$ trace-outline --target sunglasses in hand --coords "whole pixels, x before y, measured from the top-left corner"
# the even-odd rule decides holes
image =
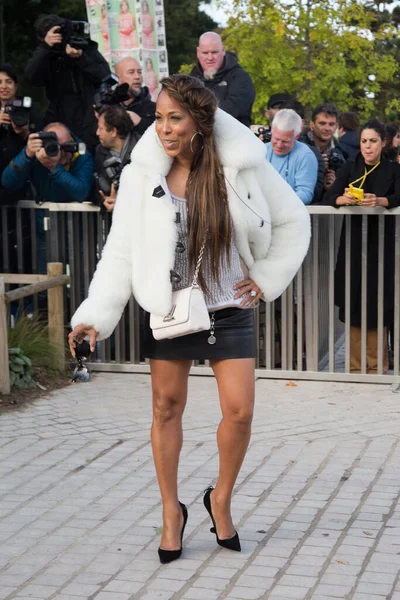
[[[90,346],[88,342],[84,340],[80,343],[77,343],[75,350],[77,363],[72,376],[72,381],[86,382],[90,381],[90,372],[85,364],[90,356]]]

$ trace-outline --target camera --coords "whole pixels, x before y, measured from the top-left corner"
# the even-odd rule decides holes
[[[65,19],[59,26],[59,31],[63,38],[63,45],[69,44],[72,48],[84,50],[88,46],[90,38],[90,28],[89,23],[82,21],[76,21]]]
[[[336,172],[346,161],[341,152],[340,153],[337,149],[333,148],[328,154],[328,169]]]
[[[57,136],[55,132],[40,132],[37,134],[40,140],[41,139],[43,143],[43,147],[48,157],[54,158],[58,155],[60,151],[67,152],[73,154],[77,152],[81,155],[86,154],[86,145],[82,142],[77,142],[73,141],[62,144],[59,143]]]
[[[117,85],[119,81],[117,77],[113,75],[106,77],[101,83],[99,88],[94,97],[94,103],[95,109],[98,113],[104,105],[109,105],[118,104],[127,100],[130,98],[129,93],[129,84],[127,83]]]
[[[30,118],[30,109],[32,105],[32,99],[29,97],[24,97],[22,98],[17,98],[13,100],[7,101],[4,108],[5,112],[9,114],[12,121],[17,127],[22,127],[26,126],[29,122]]]
[[[264,143],[269,143],[271,140],[271,130],[265,127],[261,126],[253,133]]]
[[[101,175],[95,174],[96,187],[99,191],[103,192],[105,196],[109,196],[111,193],[111,188],[113,184],[117,190],[119,185],[120,176],[124,167],[126,163],[122,163],[120,159],[114,156],[111,156],[104,161],[103,165],[106,175]]]

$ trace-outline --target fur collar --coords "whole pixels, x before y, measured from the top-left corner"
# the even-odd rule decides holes
[[[238,170],[260,166],[265,160],[266,153],[264,144],[246,127],[223,110],[217,108],[214,130],[214,135],[219,156],[224,167],[231,168]],[[153,174],[167,175],[173,161],[158,144],[155,132],[155,124],[153,123],[133,149],[131,157],[133,163]]]

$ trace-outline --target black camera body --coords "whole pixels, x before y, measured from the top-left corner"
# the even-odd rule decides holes
[[[14,100],[10,100],[5,103],[5,112],[9,114],[12,122],[18,127],[22,127],[26,126],[29,122],[30,118],[30,110],[32,106],[32,99],[29,97],[24,97],[22,98],[15,98]]]
[[[255,134],[259,139],[265,143],[270,143],[272,134],[270,129],[266,128],[267,127],[260,126],[255,133]]]
[[[102,81],[98,90],[94,96],[94,103],[95,109],[98,113],[104,105],[112,105],[119,104],[129,99],[129,84],[127,83],[117,85],[119,80],[116,76],[111,75]]]
[[[77,152],[81,155],[86,154],[86,145],[82,142],[71,141],[63,144],[59,143],[57,136],[55,132],[40,132],[37,134],[40,140],[41,139],[43,143],[43,147],[48,157],[54,158],[62,151],[74,154]]]
[[[119,186],[120,178],[122,171],[126,163],[122,163],[118,157],[114,156],[111,156],[105,160],[103,164],[105,175],[101,175],[95,174],[95,178],[97,190],[102,192],[106,196],[110,196],[111,190],[112,185],[114,185],[116,190],[117,190]]]
[[[63,47],[67,44],[76,49],[84,50],[89,45],[90,37],[90,28],[89,23],[82,21],[76,21],[65,19],[59,26],[59,31],[63,38]]]
[[[335,148],[334,148],[328,152],[328,169],[336,172],[346,161],[343,155],[340,151]]]

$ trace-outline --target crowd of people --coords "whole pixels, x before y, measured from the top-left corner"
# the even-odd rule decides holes
[[[155,104],[151,99],[149,89],[143,85],[143,73],[140,63],[132,58],[123,58],[115,67],[119,89],[124,90],[124,95],[112,94],[115,89],[109,65],[97,49],[97,44],[89,39],[75,47],[73,43],[65,38],[64,29],[65,19],[54,15],[45,15],[36,22],[36,30],[39,43],[26,65],[24,78],[34,86],[44,87],[48,104],[45,114],[41,115],[31,102],[29,107],[17,106],[27,100],[18,96],[19,77],[10,64],[0,65],[0,168],[2,205],[26,197],[42,202],[94,201],[102,203],[107,210],[112,211],[120,172],[130,159],[131,150],[155,118]],[[56,148],[49,143],[47,133],[56,134]],[[114,169],[103,164],[111,157],[115,159]],[[103,187],[93,185],[94,181],[102,183]]]
[[[26,99],[18,96],[19,77],[10,64],[0,65],[0,203],[10,204],[22,198],[32,198],[38,202],[94,201],[111,213],[116,205],[121,172],[130,162],[133,149],[155,119],[156,82],[148,80],[150,88],[143,84],[147,70],[153,71],[147,63],[145,73],[136,58],[125,57],[115,65],[115,80],[105,59],[98,51],[96,43],[89,39],[77,44],[66,35],[66,20],[56,15],[45,15],[36,22],[39,43],[26,65],[24,76],[32,85],[44,87],[48,103],[44,116]],[[391,208],[400,204],[400,128],[395,124],[383,125],[374,119],[361,126],[359,115],[353,111],[340,112],[333,103],[321,103],[313,109],[310,120],[306,123],[304,107],[296,98],[284,91],[270,96],[265,111],[268,126],[251,126],[252,110],[256,94],[250,75],[240,66],[236,55],[225,50],[220,36],[212,31],[200,36],[195,66],[190,73],[207,89],[213,92],[219,107],[246,127],[251,127],[263,142],[266,159],[305,204],[380,206]],[[361,282],[359,252],[360,224],[353,218],[353,228],[351,316],[353,349],[360,346]],[[393,262],[389,257],[385,262],[385,300],[384,325],[390,329],[393,321]],[[336,302],[340,309],[340,318],[344,320],[344,228],[336,272]],[[372,268],[376,255],[377,233],[372,228],[369,234],[369,270],[368,289],[372,295],[377,286],[377,268]],[[38,259],[39,268],[44,268],[45,243],[42,213],[37,212]],[[367,323],[372,335],[377,325],[376,302],[369,302]],[[132,16],[121,1],[120,31],[127,44],[126,24]],[[393,228],[387,219],[386,247],[393,243]],[[359,370],[359,355],[352,355],[352,370]],[[371,353],[368,369],[376,371],[376,358]],[[370,228],[374,227],[374,219],[370,218]],[[388,361],[385,350],[385,370]]]

